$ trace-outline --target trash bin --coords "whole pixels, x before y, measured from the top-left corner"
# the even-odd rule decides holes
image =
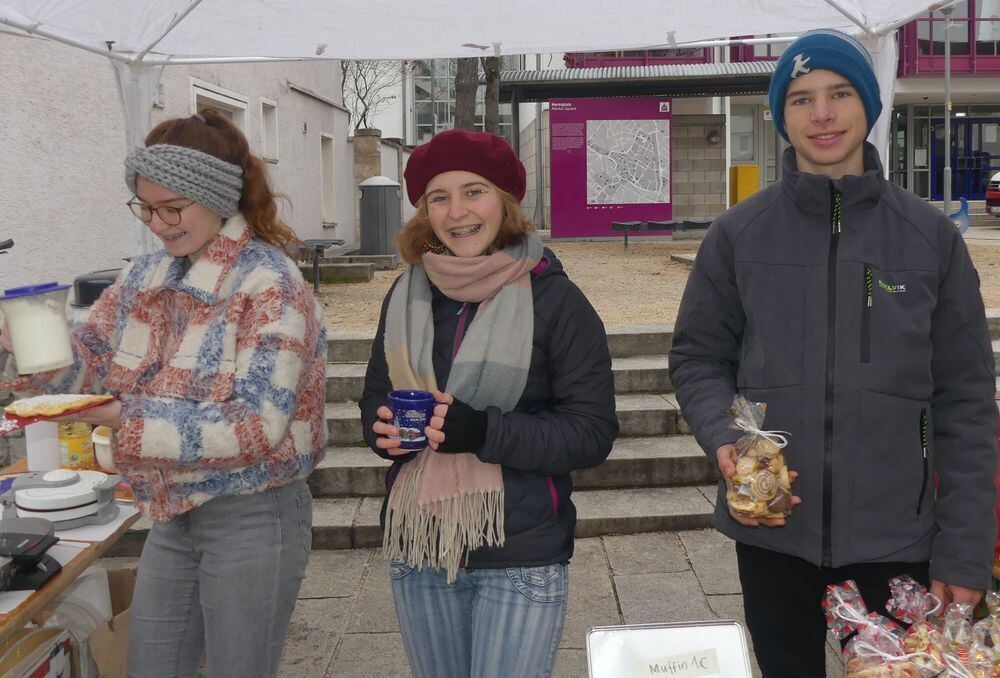
[[[362,192],[360,207],[361,248],[358,254],[367,255],[385,255],[397,253],[395,238],[401,226],[400,198],[399,194],[400,184],[386,176],[374,176],[363,181],[358,185]]]
[[[76,277],[73,283],[74,298],[70,305],[69,312],[69,317],[72,325],[80,324],[88,314],[93,303],[98,299],[105,289],[111,286],[122,272],[122,268],[117,268],[90,272]]]

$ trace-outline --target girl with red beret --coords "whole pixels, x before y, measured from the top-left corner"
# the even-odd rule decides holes
[[[403,641],[414,676],[462,678],[550,676],[564,625],[576,513],[571,499],[571,470],[596,466],[606,458],[618,431],[610,357],[603,322],[523,215],[519,204],[525,193],[525,169],[507,142],[494,135],[455,130],[442,133],[413,151],[404,174],[409,199],[418,210],[399,235],[400,253],[409,265],[385,298],[360,405],[366,440],[377,454],[393,461],[386,478],[388,494],[383,507],[384,546]],[[425,432],[429,447],[416,451],[402,449],[387,401],[388,392],[400,389],[433,391],[437,404]]]

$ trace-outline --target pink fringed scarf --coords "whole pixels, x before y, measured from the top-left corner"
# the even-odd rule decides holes
[[[451,299],[481,304],[453,361],[446,391],[478,410],[497,406],[502,412],[511,411],[521,397],[527,378],[532,349],[533,313],[530,273],[542,257],[541,240],[531,231],[522,242],[489,255],[467,258],[425,253],[422,265],[408,267],[395,287],[386,313],[385,352],[393,389],[433,390],[437,387],[432,360],[434,336],[430,281]],[[402,467],[389,495],[383,548],[387,558],[403,557],[415,568],[427,562],[431,568],[447,570],[448,580],[453,582],[466,554],[479,547],[503,545],[504,492],[501,466],[480,461],[476,454],[442,454],[427,448]]]

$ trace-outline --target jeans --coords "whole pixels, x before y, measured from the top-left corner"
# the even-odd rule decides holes
[[[311,548],[312,498],[304,480],[278,488],[250,495],[218,497],[163,524],[153,524],[142,551],[130,615],[128,642],[128,677],[133,678],[195,677],[204,650],[207,675],[213,678],[276,676],[287,629]]]
[[[454,583],[448,584],[445,572],[425,567],[418,570],[394,559],[389,566],[392,587],[403,642],[414,678],[547,678],[551,674],[562,633],[567,608],[568,568],[566,564],[498,569],[461,569]]]

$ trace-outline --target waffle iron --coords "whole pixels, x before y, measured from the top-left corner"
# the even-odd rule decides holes
[[[108,523],[118,515],[119,510],[113,491],[122,480],[122,476],[87,470],[56,469],[51,471],[20,474],[0,497],[4,518],[43,518],[51,522],[55,530],[64,530],[86,525]]]

